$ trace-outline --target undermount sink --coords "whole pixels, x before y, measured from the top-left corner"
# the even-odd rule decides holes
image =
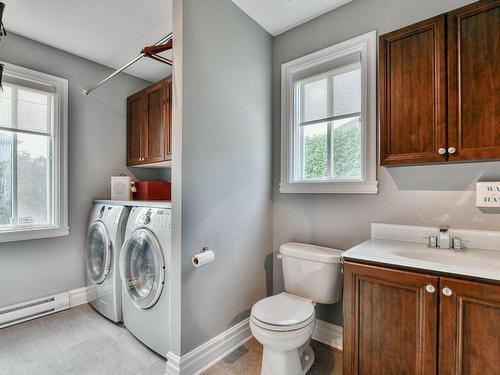
[[[395,240],[375,239],[371,239],[341,254],[345,260],[358,260],[398,266],[409,268],[433,271],[465,276],[476,277],[500,281],[500,251],[468,248],[457,251],[445,249],[433,248],[429,248],[425,244]]]
[[[443,249],[428,248],[421,244],[422,249],[415,249],[393,250],[392,253],[397,256],[428,262],[441,263],[445,263],[448,265],[467,266],[471,265],[478,266],[490,267],[496,264],[496,267],[500,267],[500,252],[496,260],[494,257],[488,257],[488,260],[477,256],[477,250],[473,249],[470,250],[466,249],[458,251]],[[497,255],[496,253],[489,255]]]

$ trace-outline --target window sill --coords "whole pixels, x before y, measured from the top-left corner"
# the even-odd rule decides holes
[[[16,229],[1,231],[0,229],[0,242],[11,242],[27,240],[40,239],[45,238],[60,237],[69,235],[69,227],[59,228],[53,228],[44,228],[22,229]]]
[[[346,182],[326,182],[316,181],[313,182],[280,183],[280,193],[300,193],[323,194],[378,194],[378,181],[360,182],[354,182],[350,181]]]

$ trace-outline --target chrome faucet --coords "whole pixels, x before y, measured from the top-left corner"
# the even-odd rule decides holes
[[[449,226],[440,226],[439,231],[439,237],[431,235],[424,237],[427,241],[428,248],[451,249],[455,251],[463,250],[464,246],[464,241],[457,237],[450,237],[449,230]]]
[[[444,249],[449,249],[451,248],[449,232],[449,226],[440,226],[439,231],[440,232],[439,237],[439,248]]]

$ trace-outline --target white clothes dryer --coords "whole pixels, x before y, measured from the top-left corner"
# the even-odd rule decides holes
[[[87,296],[88,302],[99,312],[107,318],[114,322],[122,322],[121,282],[119,275],[119,255],[122,245],[130,209],[124,206],[99,204],[95,203],[91,215],[87,234],[85,255]]]
[[[171,249],[171,208],[161,208],[133,207],[130,213],[125,236],[125,240],[120,257],[120,275],[123,283],[122,290],[123,321],[125,326],[133,335],[147,346],[164,357],[169,350],[169,313],[168,266],[167,262]]]

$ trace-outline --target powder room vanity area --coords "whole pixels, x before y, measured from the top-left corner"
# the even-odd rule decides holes
[[[345,375],[370,373],[370,369],[380,369],[379,373],[422,374],[500,374],[500,256],[500,232],[473,230],[459,230],[443,228],[441,233],[439,228],[380,224],[372,224],[372,238],[343,253],[344,263],[344,345],[343,368]],[[447,248],[439,248],[441,242]],[[453,244],[461,249],[452,249]]]

